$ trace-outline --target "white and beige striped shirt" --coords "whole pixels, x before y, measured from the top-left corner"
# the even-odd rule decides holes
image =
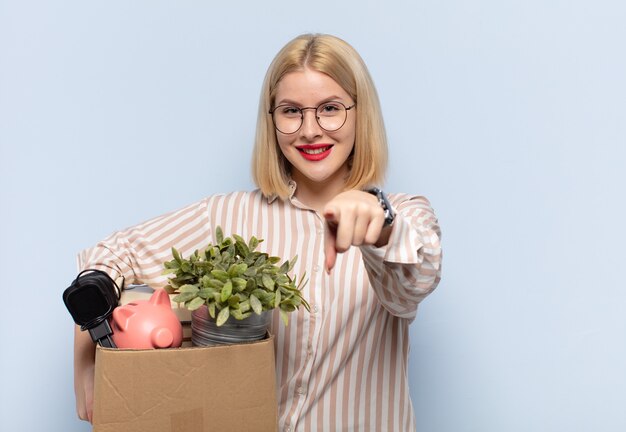
[[[388,245],[379,249],[372,246],[353,247],[339,256],[330,276],[324,270],[324,219],[316,212],[306,207],[293,196],[296,184],[292,184],[292,197],[285,201],[264,197],[258,190],[211,196],[197,203],[117,233],[79,254],[79,269],[96,268],[107,270],[114,278],[122,274],[128,283],[146,283],[154,287],[164,287],[167,278],[161,275],[164,261],[171,259],[171,247],[175,246],[186,256],[213,241],[214,228],[221,226],[225,235],[238,234],[247,239],[253,235],[265,240],[257,249],[287,260],[298,254],[294,274],[301,275],[306,271],[310,281],[302,291],[311,306],[311,313],[302,308],[291,314],[288,328],[275,313],[271,329],[275,336],[277,382],[279,406],[279,429],[283,431],[415,431],[414,416],[408,385],[409,325],[415,317],[418,303],[437,286],[441,272],[440,229],[429,203],[425,198],[391,193],[390,198],[397,215]]]

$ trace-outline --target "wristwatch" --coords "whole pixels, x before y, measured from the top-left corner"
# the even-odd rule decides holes
[[[385,219],[383,227],[387,227],[392,225],[394,221],[395,217],[395,212],[385,193],[380,189],[376,187],[373,187],[364,191],[376,196],[384,212]]]

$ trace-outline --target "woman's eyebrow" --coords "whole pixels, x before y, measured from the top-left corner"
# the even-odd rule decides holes
[[[276,106],[288,104],[289,105],[297,106],[298,107],[302,107],[303,105],[296,101],[288,98],[284,98],[279,101],[276,102]],[[332,101],[341,101],[345,100],[342,97],[335,95],[322,99],[319,103],[318,101],[317,105],[318,105]]]

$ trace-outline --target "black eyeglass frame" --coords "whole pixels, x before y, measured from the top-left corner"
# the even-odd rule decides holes
[[[336,101],[328,101],[322,103],[315,107],[305,107],[299,108],[293,105],[289,104],[285,104],[279,105],[268,111],[271,116],[273,124],[276,130],[285,135],[291,135],[297,133],[301,129],[304,122],[304,110],[315,110],[315,117],[316,121],[320,128],[327,132],[334,132],[342,128],[347,120],[348,115],[348,111],[356,106],[356,102],[347,108],[342,102]],[[317,110],[322,106],[330,103],[334,103],[339,104],[344,107],[346,114],[344,120],[340,126],[334,129],[327,129],[322,126],[319,121],[320,118],[317,114]],[[295,131],[288,133],[281,131],[277,126],[273,114],[276,110],[282,107],[287,107],[285,106],[296,108],[300,113],[301,122],[299,127]]]

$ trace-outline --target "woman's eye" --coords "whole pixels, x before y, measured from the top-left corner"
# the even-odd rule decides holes
[[[281,108],[281,113],[285,115],[299,115],[300,111],[297,107],[289,106],[285,106]]]
[[[340,110],[340,108],[338,104],[332,103],[328,103],[330,104],[324,104],[320,109],[321,112],[330,113],[335,112]]]

